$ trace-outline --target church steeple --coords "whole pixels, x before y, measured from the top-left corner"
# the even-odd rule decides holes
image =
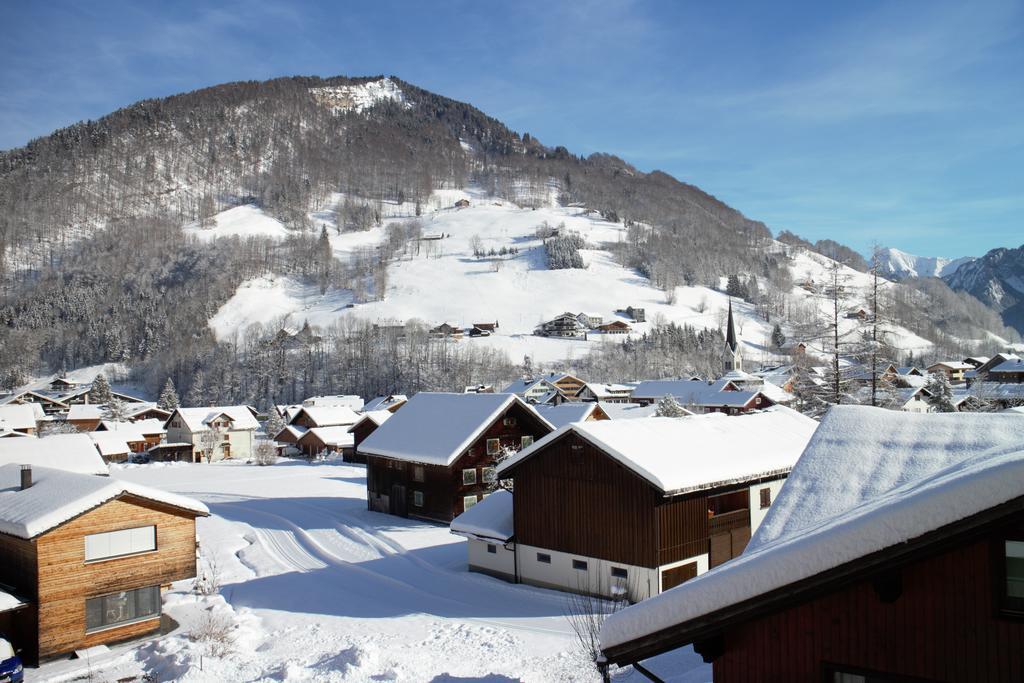
[[[735,327],[731,299],[729,301],[727,333],[726,334],[726,347],[724,351],[723,366],[725,373],[742,370],[742,359]]]

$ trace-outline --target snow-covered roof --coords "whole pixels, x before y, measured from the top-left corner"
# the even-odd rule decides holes
[[[1015,358],[1004,361],[988,370],[989,375],[1003,373],[1019,373],[1024,372],[1024,359],[1019,358]]]
[[[348,407],[342,406],[315,407],[309,406],[304,408],[292,418],[292,422],[298,419],[300,415],[304,414],[318,427],[324,427],[345,425],[348,426],[355,424],[360,419],[358,414]]]
[[[974,369],[974,366],[961,361],[941,361],[929,366],[929,369],[936,367],[946,367],[955,370],[970,370]]]
[[[452,533],[469,537],[497,541],[504,543],[511,539],[514,533],[513,514],[513,494],[505,490],[496,490],[458,516],[451,522],[450,529]]]
[[[7,405],[0,405],[0,424],[5,424],[11,429],[17,430],[24,429],[36,429],[37,416],[34,408],[34,404],[9,404]]]
[[[407,396],[400,394],[384,396],[377,397],[366,403],[363,407],[363,413],[390,408],[398,404],[404,403],[408,400]]]
[[[107,412],[106,406],[99,404],[75,404],[70,406],[67,416],[67,420],[98,420],[103,418]]]
[[[599,405],[594,402],[569,402],[558,405],[539,405],[534,407],[536,411],[557,429],[569,423],[588,420]]]
[[[357,422],[348,428],[350,432],[365,421],[369,421],[378,427],[394,415],[390,411],[385,409],[386,410],[379,410],[367,411],[362,414]]]
[[[0,422],[0,438],[36,438],[32,435],[30,435],[20,431],[16,431],[4,422]]]
[[[294,425],[287,425],[277,434],[272,437],[276,439],[286,432],[297,442],[307,431],[306,427]]]
[[[545,391],[549,391],[558,390],[549,382],[543,378],[531,378],[529,379],[519,379],[514,381],[504,388],[501,393],[522,395],[539,385],[545,385]]]
[[[259,424],[249,406],[236,406],[199,407],[179,408],[174,411],[181,417],[185,424],[192,433],[208,431],[208,422],[222,415],[227,415],[232,421],[234,430],[259,429]]]
[[[365,408],[363,399],[357,395],[329,395],[312,397],[304,400],[302,405],[306,407],[345,407],[354,410],[361,410]]]
[[[102,456],[107,457],[121,455],[125,455],[131,452],[124,433],[115,431],[88,432],[88,437],[92,440]]]
[[[313,435],[326,445],[341,448],[346,447],[350,447],[354,444],[353,435],[350,433],[348,425],[336,425],[338,426],[317,427],[309,429],[300,439],[306,439]]]
[[[415,395],[396,413],[361,443],[360,451],[368,454],[427,464],[449,465],[462,454],[499,415],[516,403],[537,416],[541,423],[551,428],[550,424],[516,396],[509,394],[463,394],[422,392]]]
[[[620,397],[632,394],[635,387],[633,385],[602,383],[586,383],[586,387],[597,398],[603,398]]]
[[[652,403],[648,405],[641,405],[637,403],[603,403],[602,408],[610,419],[615,420],[645,418],[648,417],[653,417],[656,412],[658,407],[656,403]]]
[[[39,438],[5,439],[0,440],[0,465],[12,464],[28,464],[90,474],[108,475],[108,469],[92,440],[87,434],[60,434]]]
[[[32,486],[24,490],[20,489],[21,467],[18,463],[0,466],[0,532],[23,538],[33,538],[111,499],[127,494],[155,501],[203,515],[209,514],[207,507],[196,500],[118,479],[36,466],[32,466]]]
[[[146,435],[162,434],[166,432],[164,420],[157,418],[148,418],[146,419],[127,422],[108,420],[102,420],[97,429],[101,431],[117,431],[122,433],[128,441],[139,440],[143,440]]]
[[[609,617],[601,630],[602,648],[606,650],[718,611],[909,540],[1019,497],[1024,479],[1024,415],[957,413],[919,414],[856,406],[837,406],[827,414],[745,551],[737,558],[664,593]]]
[[[513,468],[568,432],[572,431],[648,481],[667,495],[676,495],[788,472],[793,467],[817,426],[815,421],[788,408],[776,406],[766,410],[734,417],[717,414],[672,418],[655,417],[642,419],[577,422],[562,427],[501,463],[497,473],[501,478]]]
[[[724,389],[733,380],[721,379],[709,384],[699,380],[650,380],[641,382],[633,394],[634,399],[657,400],[669,394],[682,405],[741,407],[746,405],[760,393],[764,394],[757,388],[751,390],[743,389],[735,391]]]

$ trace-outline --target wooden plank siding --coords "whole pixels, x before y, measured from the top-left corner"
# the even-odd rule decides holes
[[[363,419],[352,429],[353,439],[353,444],[352,455],[344,459],[348,461],[360,463],[366,463],[366,456],[358,451],[359,445],[377,429],[379,425],[368,419]]]
[[[1024,680],[1024,620],[1000,615],[997,605],[1000,575],[996,564],[1002,562],[1001,545],[1005,536],[997,530],[975,535],[969,542],[935,553],[923,554],[905,565],[867,575],[840,588],[795,602],[792,606],[727,628],[723,635],[724,653],[714,660],[715,683],[745,683],[753,681],[822,681],[829,665],[916,681],[986,681],[998,683]],[[901,590],[895,600],[884,601],[876,588],[879,577],[898,581]],[[1024,531],[1024,523],[1018,521],[1011,527],[1019,538]]]
[[[490,486],[483,481],[483,468],[496,465],[496,457],[487,453],[487,439],[499,439],[502,448],[509,447],[519,450],[522,436],[531,436],[537,441],[551,430],[530,409],[518,403],[512,403],[507,410],[497,417],[471,445],[449,466],[422,464],[367,454],[367,484],[370,509],[374,509],[373,495],[390,496],[401,491],[404,496],[404,503],[391,502],[389,512],[445,522],[449,522],[464,511],[464,496],[475,495],[480,500]],[[463,469],[476,469],[476,484],[463,484]],[[419,507],[414,504],[415,491],[423,492],[424,505]],[[415,481],[416,467],[422,468],[424,475],[423,482]],[[514,418],[515,424],[504,425],[505,417]]]
[[[110,501],[36,538],[38,570],[38,656],[43,659],[84,647],[121,640],[155,630],[159,627],[159,618],[87,634],[85,626],[85,600],[89,598],[142,587],[163,585],[196,576],[196,551],[195,514],[128,495]],[[85,562],[85,535],[150,525],[156,526],[157,550],[130,556],[92,562]]]

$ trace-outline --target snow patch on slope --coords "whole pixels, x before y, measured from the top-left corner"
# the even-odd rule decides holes
[[[975,257],[962,257],[954,259],[939,257],[925,257],[913,255],[894,248],[885,248],[880,251],[880,262],[882,273],[889,277],[899,280],[915,277],[945,277],[955,272],[961,265],[973,261]]]
[[[281,222],[265,213],[257,207],[252,205],[243,205],[217,213],[213,219],[213,225],[209,227],[202,227],[197,223],[188,224],[183,228],[185,233],[204,241],[222,237],[268,237],[274,239],[282,239],[289,235],[290,231]]]
[[[405,95],[398,86],[389,76],[380,80],[356,85],[329,86],[309,89],[314,97],[322,104],[329,107],[336,113],[351,110],[361,113],[367,109],[383,101],[391,101],[405,104],[407,107],[412,105],[405,101]]]

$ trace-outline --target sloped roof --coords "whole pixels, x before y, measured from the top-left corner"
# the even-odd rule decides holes
[[[613,420],[633,419],[653,417],[658,407],[656,403],[643,406],[637,403],[603,403],[602,407],[606,414]]]
[[[539,405],[534,407],[536,411],[557,429],[567,424],[587,420],[597,408],[598,404],[594,402],[569,402],[558,405]]]
[[[190,431],[194,433],[208,430],[208,422],[221,415],[226,415],[232,419],[235,429],[259,429],[259,424],[248,405],[234,406],[199,407],[179,408],[175,411],[182,419]]]
[[[311,397],[303,401],[302,405],[308,407],[346,407],[353,410],[361,410],[365,408],[363,400],[359,395],[328,395],[322,396]]]
[[[92,440],[102,456],[107,457],[128,454],[131,450],[127,443],[126,435],[122,432],[116,431],[94,431],[88,433],[89,438]]]
[[[451,533],[468,537],[505,542],[511,539],[514,533],[513,514],[513,494],[505,490],[497,490],[490,494],[455,518],[451,523],[450,528]]]
[[[33,404],[9,404],[7,405],[0,405],[0,424],[5,424],[10,428],[15,430],[36,428],[37,417]]]
[[[93,420],[102,419],[107,413],[106,406],[101,404],[75,404],[70,406],[67,416],[67,420]]]
[[[108,470],[92,440],[87,434],[61,434],[38,438],[10,438],[0,440],[0,465],[12,464],[27,464],[90,474],[108,475]]]
[[[951,413],[916,414],[859,406],[836,406],[826,416],[743,555],[673,589],[609,617],[601,631],[601,644],[605,650],[681,625],[904,542],[1020,497],[1024,471],[1024,416],[1008,414]]]
[[[732,391],[723,390],[730,380],[719,380],[711,384],[698,380],[648,380],[640,383],[633,394],[634,399],[656,400],[670,394],[682,405],[741,407],[747,404],[760,393],[760,389]]]
[[[1008,373],[1017,373],[1024,372],[1024,359],[1018,358],[1015,358],[1006,360],[999,364],[991,368],[988,372],[989,374]]]
[[[158,502],[205,516],[209,514],[208,508],[197,500],[117,479],[37,466],[32,467],[33,486],[24,490],[20,489],[21,466],[17,464],[0,465],[0,532],[27,539],[36,537],[105,502],[124,494],[128,494]]]
[[[518,397],[511,394],[466,394],[421,392],[415,395],[397,412],[361,443],[360,452],[414,462],[448,466],[457,459],[482,432],[508,408],[517,403],[537,417],[541,423],[551,428],[551,425]]]
[[[515,467],[571,430],[669,496],[788,472],[793,467],[817,426],[813,420],[788,408],[777,406],[763,411],[732,417],[718,413],[680,418],[655,417],[630,420],[611,420],[572,423],[564,426],[506,460],[498,468],[498,477],[504,477]]]
[[[318,427],[324,427],[345,425],[349,426],[354,424],[359,420],[359,416],[351,409],[345,406],[341,406],[315,407],[311,406],[302,408],[292,419],[292,423],[304,413]]]
[[[329,446],[340,447],[351,447],[354,443],[353,436],[349,430],[349,426],[345,425],[339,425],[337,426],[315,427],[308,430],[301,436],[300,441],[308,439],[312,436]]]
[[[377,397],[366,403],[363,407],[363,413],[390,408],[398,404],[403,403],[408,400],[407,396],[400,394],[384,396]]]
[[[101,420],[100,424],[97,428],[97,431],[105,431],[118,432],[123,435],[126,440],[131,441],[137,441],[144,440],[146,435],[161,434],[166,433],[165,425],[165,421],[157,418],[148,418],[146,419],[127,422],[108,420]]]
[[[367,411],[362,414],[357,422],[348,428],[349,432],[353,430],[365,421],[369,421],[378,427],[394,415],[388,409],[381,410]]]

